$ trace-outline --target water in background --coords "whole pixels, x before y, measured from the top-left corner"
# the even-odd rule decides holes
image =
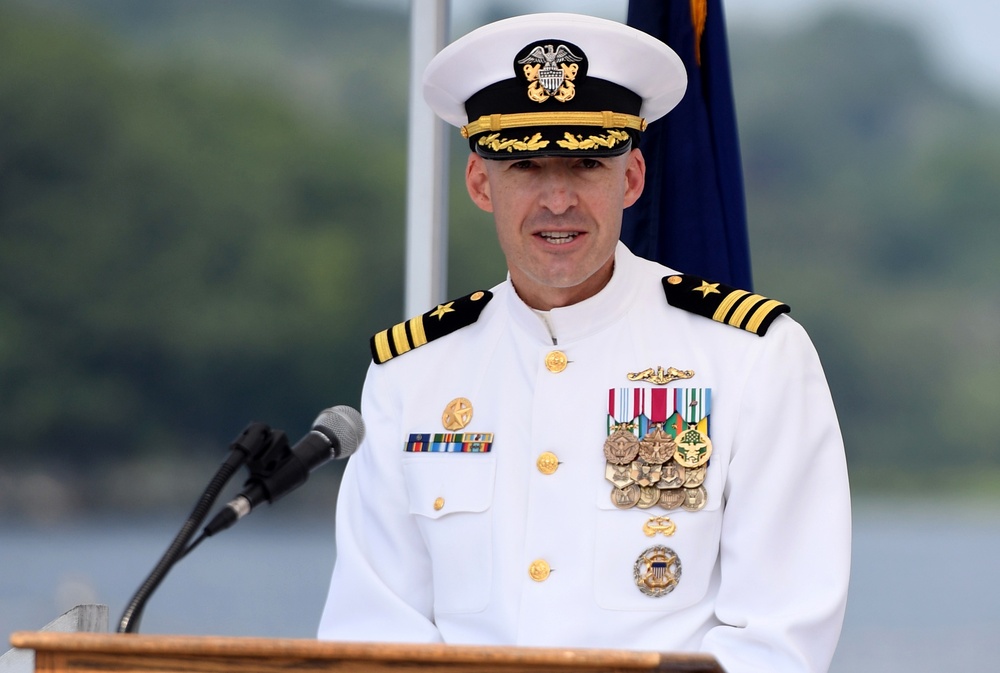
[[[1000,659],[1000,585],[993,575],[1000,552],[1000,503],[987,506],[930,504],[866,503],[856,506],[852,586],[847,618],[832,672],[928,673],[946,670],[997,670]],[[207,541],[175,567],[147,605],[140,632],[312,638],[323,605],[334,554],[332,520],[308,520],[265,508],[238,526]],[[74,605],[84,603],[109,604],[113,631],[124,607],[168,545],[184,519],[160,521],[87,521],[68,526],[39,527],[0,522],[0,636],[5,640],[11,631],[37,629]]]

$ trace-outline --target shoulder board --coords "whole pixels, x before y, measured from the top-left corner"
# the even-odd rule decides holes
[[[763,337],[770,325],[778,315],[789,312],[790,308],[787,304],[744,290],[718,283],[714,283],[693,275],[685,274],[665,276],[662,281],[668,303],[673,306],[742,329]]]
[[[395,357],[476,322],[485,305],[492,299],[492,293],[488,291],[479,291],[439,305],[434,309],[416,317],[379,332],[369,339],[373,359],[376,364],[382,364]]]

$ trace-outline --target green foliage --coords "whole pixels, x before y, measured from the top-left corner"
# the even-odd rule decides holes
[[[227,443],[253,416],[303,427],[323,405],[357,400],[367,346],[358,333],[395,318],[389,286],[402,284],[396,261],[401,253],[401,158],[394,148],[316,126],[272,94],[185,69],[132,70],[122,51],[79,28],[29,19],[8,11],[0,19],[0,238],[0,313],[4,327],[0,350],[0,414],[8,431],[4,458],[29,460],[32,453],[85,463],[169,448],[180,451]]]
[[[1000,461],[1000,285],[996,271],[1000,258],[1000,200],[995,183],[1000,171],[1000,114],[936,80],[918,42],[903,30],[858,16],[837,14],[784,39],[761,35],[739,35],[733,46],[734,79],[739,109],[755,273],[759,289],[790,302],[795,316],[808,327],[823,357],[840,414],[853,470],[895,470],[959,475]]]
[[[250,420],[262,420],[296,433],[325,405],[356,402],[368,357],[367,336],[402,317],[407,67],[406,15],[324,0],[230,3],[37,0],[20,4],[0,1],[0,421],[8,431],[0,453],[2,464],[48,460],[79,466],[157,453],[217,452]],[[732,48],[757,290],[788,302],[815,340],[829,375],[857,482],[871,490],[962,484],[965,471],[995,474],[1000,463],[1000,335],[999,236],[1000,115],[939,80],[915,37],[891,25],[854,15],[834,15],[796,32],[776,35],[733,31]],[[467,147],[456,136],[452,144],[449,294],[491,286],[505,274],[491,219],[468,202],[462,178]]]

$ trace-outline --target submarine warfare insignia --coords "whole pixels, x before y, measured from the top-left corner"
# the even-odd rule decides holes
[[[697,511],[705,507],[708,495],[704,485],[712,449],[708,433],[711,408],[711,390],[707,388],[619,388],[610,390],[607,423],[608,436],[603,447],[606,464],[605,478],[612,484],[611,499],[615,507],[622,509],[636,508],[647,509],[656,506],[669,510]]]
[[[636,585],[643,594],[657,598],[669,594],[677,585],[681,577],[681,562],[675,551],[662,545],[656,545],[645,550],[637,559],[634,565],[634,578]]]
[[[702,278],[688,274],[680,274],[663,277],[662,282],[668,303],[673,306],[742,329],[763,337],[772,323],[780,314],[790,312],[790,307],[782,302],[720,283],[709,282]]]
[[[626,374],[626,378],[631,381],[645,381],[657,385],[665,385],[676,380],[693,378],[694,374],[694,370],[681,370],[671,367],[664,370],[662,366],[657,366],[655,370],[652,368],[648,368],[640,372]]]
[[[370,340],[370,347],[374,363],[380,365],[395,357],[401,355],[476,322],[485,306],[492,298],[492,293],[488,291],[478,291],[463,297],[441,304],[430,311],[375,334]]]

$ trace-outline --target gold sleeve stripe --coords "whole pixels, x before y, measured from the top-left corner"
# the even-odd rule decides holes
[[[768,300],[757,309],[751,319],[747,324],[746,329],[756,334],[762,322],[773,309],[783,304],[782,302],[775,300]]]
[[[405,323],[400,323],[392,327],[393,341],[397,355],[400,355],[412,349],[406,334]]]
[[[736,327],[740,327],[744,319],[751,309],[765,299],[762,295],[756,294],[752,294],[741,301],[737,309],[728,321],[729,324]]]
[[[736,303],[736,302],[751,293],[745,290],[735,290],[722,301],[711,318],[719,322],[725,322],[725,317]]]
[[[601,112],[537,112],[485,115],[461,128],[462,137],[468,138],[478,133],[489,131],[497,132],[505,129],[538,126],[592,126],[606,128],[627,128],[644,131],[647,124],[645,119],[633,115],[605,111]]]
[[[392,354],[390,348],[388,338],[388,330],[383,330],[375,335],[374,339],[377,353],[377,358],[380,364],[392,358]]]
[[[423,324],[423,315],[410,319],[409,324],[414,348],[427,344],[427,339]]]

